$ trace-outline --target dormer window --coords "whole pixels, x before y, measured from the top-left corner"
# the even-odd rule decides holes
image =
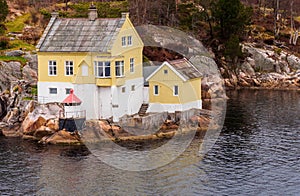
[[[124,35],[122,38],[122,46],[125,47],[126,45],[126,37]]]

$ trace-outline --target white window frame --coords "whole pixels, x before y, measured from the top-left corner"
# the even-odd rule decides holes
[[[153,88],[153,94],[156,96],[160,95],[159,94],[159,85],[154,85]],[[157,88],[157,93],[156,90],[156,86]]]
[[[179,86],[178,85],[174,85],[173,88],[173,96],[178,96],[179,94]]]
[[[73,61],[65,61],[65,76],[73,76],[74,74],[74,65]]]
[[[49,94],[52,95],[57,95],[58,93],[58,89],[54,87],[50,87],[49,90]],[[50,91],[52,90],[56,90],[56,92],[54,93]]]
[[[116,77],[123,77],[124,75],[124,61],[115,61],[115,73]]]
[[[56,60],[49,60],[48,63],[48,75],[51,76],[57,76],[57,64]]]
[[[132,41],[132,36],[127,36],[127,44],[128,46],[132,46],[133,42]]]
[[[122,47],[126,47],[126,36],[123,36],[121,39],[121,43]]]
[[[94,61],[94,65],[95,69],[94,71],[96,79],[97,78],[111,78],[111,63],[108,61]]]
[[[134,68],[134,58],[130,58],[130,72],[133,73],[134,73],[135,69]]]

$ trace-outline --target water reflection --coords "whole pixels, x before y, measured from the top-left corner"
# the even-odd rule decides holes
[[[300,118],[299,114],[300,108],[300,93],[289,91],[248,91],[244,90],[228,92],[229,97],[227,114],[224,128],[217,142],[211,150],[203,157],[198,156],[199,145],[204,134],[195,138],[188,149],[184,153],[171,163],[155,170],[140,172],[132,172],[115,169],[105,164],[99,160],[85,148],[80,146],[40,146],[34,143],[12,139],[0,138],[0,189],[1,195],[9,194],[18,195],[152,195],[273,195],[297,195],[300,189]],[[142,144],[132,144],[129,148],[136,149]]]

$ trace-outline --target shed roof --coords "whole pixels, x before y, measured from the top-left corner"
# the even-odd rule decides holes
[[[126,19],[127,18],[97,18],[96,20],[92,21],[87,18],[64,18],[52,17],[39,42],[37,46],[38,50],[44,52],[107,52],[111,49],[114,42]]]
[[[187,59],[183,58],[184,59],[172,60],[174,61],[169,61],[169,64],[179,72],[184,78],[188,80],[196,78],[198,78],[202,77],[202,75],[199,71],[199,70],[195,68],[193,64],[189,61]]]
[[[147,81],[151,78],[160,70],[166,65],[167,66],[184,81],[191,80],[191,79],[200,78],[203,76],[197,68],[195,68],[195,66],[185,58],[177,60],[169,61],[164,62],[160,67],[155,70],[147,77],[146,81]]]

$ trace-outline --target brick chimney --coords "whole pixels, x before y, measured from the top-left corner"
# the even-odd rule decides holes
[[[89,9],[88,17],[90,21],[95,21],[98,17],[97,10],[96,6],[92,3]]]

